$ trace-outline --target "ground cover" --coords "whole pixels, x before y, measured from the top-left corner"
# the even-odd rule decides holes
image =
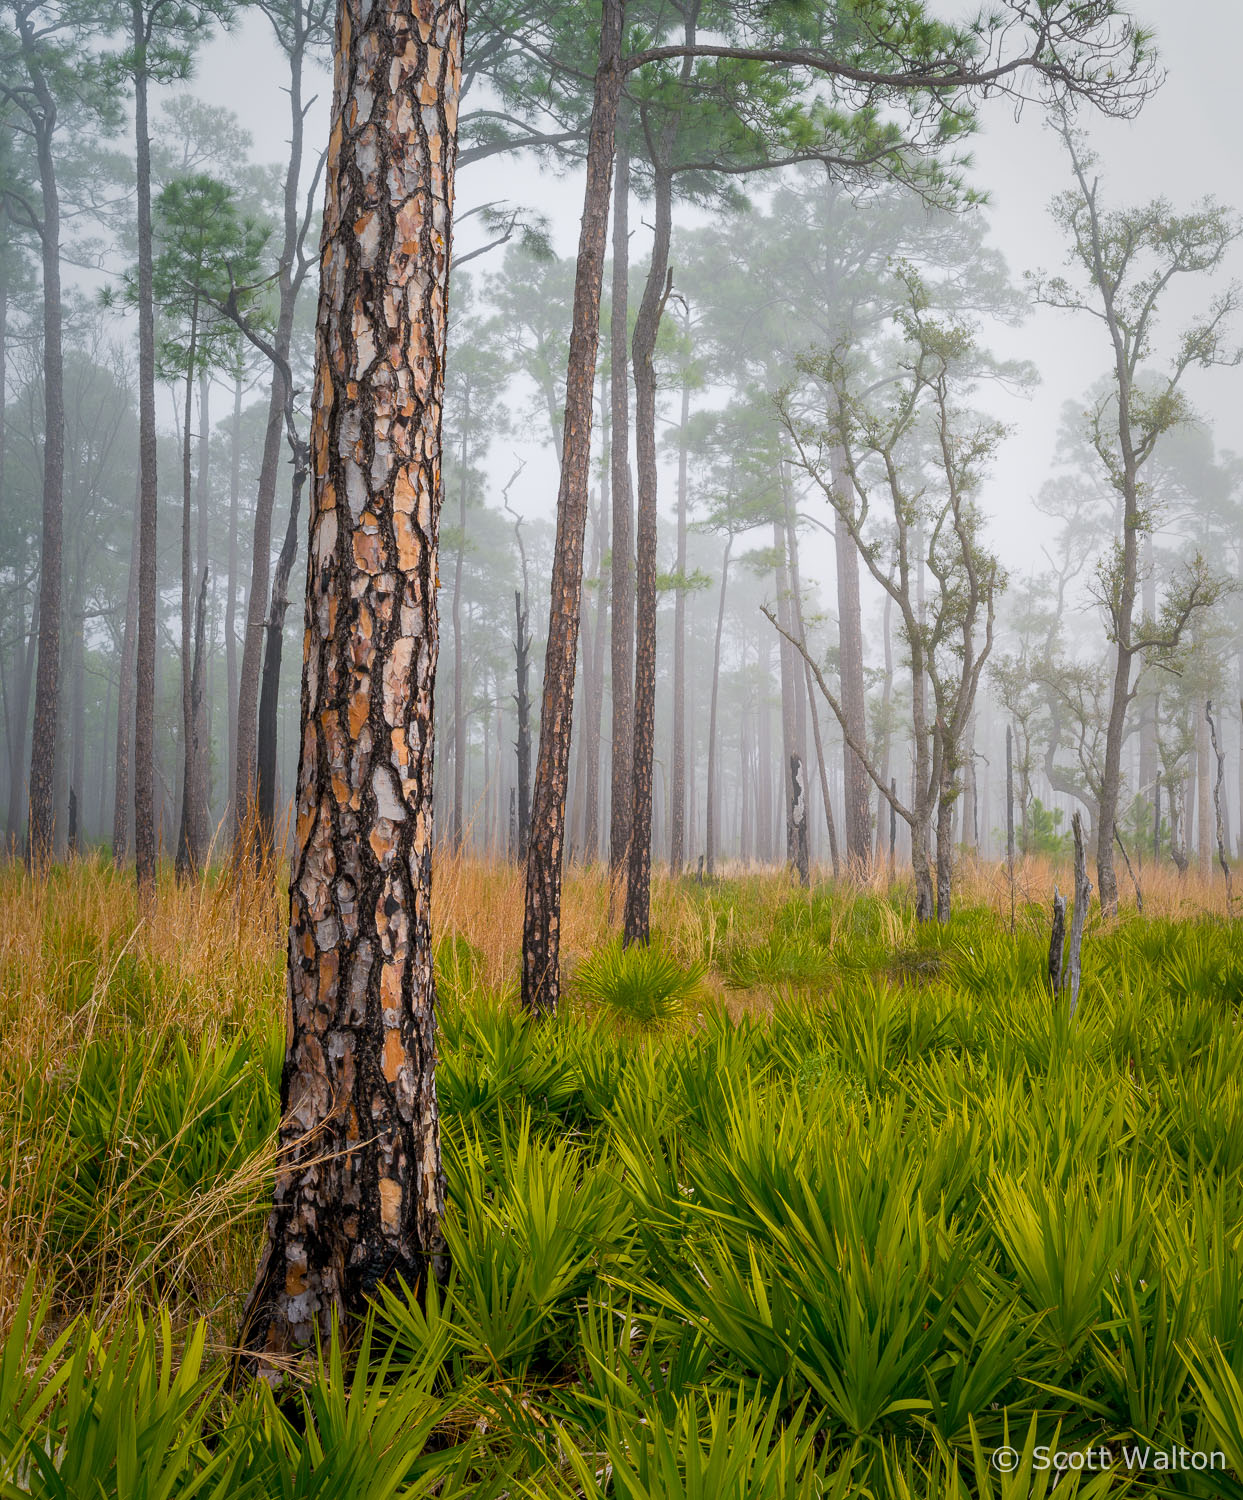
[[[0,1434],[5,1492],[44,1495],[483,1496],[944,1497],[1052,1495],[1057,1470],[1040,1467],[1042,1446],[1065,1456],[1056,1494],[1242,1495],[1243,1463],[1243,942],[1213,889],[1162,877],[1145,881],[1146,912],[1087,926],[1081,1008],[1072,1023],[1044,986],[1048,895],[1065,874],[1034,861],[1019,870],[1012,935],[1005,871],[968,870],[960,910],[946,927],[917,927],[902,883],[799,889],[780,875],[738,871],[718,881],[657,884],[653,952],[627,955],[610,942],[607,885],[597,872],[572,873],[565,902],[571,1002],[555,1026],[529,1026],[513,1005],[520,886],[507,866],[442,861],[436,913],[450,1284],[426,1303],[386,1292],[356,1348],[322,1350],[319,1366],[281,1395],[230,1382],[228,1349],[251,1278],[272,1171],[283,1038],[282,903],[275,874],[162,887],[157,907],[140,923],[127,877],[84,860],[34,883],[14,867],[0,872],[0,1145],[5,1163],[0,1246]],[[1222,1455],[1210,1471],[1158,1467],[1169,1451]]]

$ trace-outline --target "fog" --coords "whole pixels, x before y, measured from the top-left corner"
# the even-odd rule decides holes
[[[996,593],[947,623],[990,657],[962,718],[950,838],[965,855],[1006,856],[1006,729],[1011,735],[1011,810],[1022,850],[1064,851],[1072,811],[1100,822],[1112,649],[1098,566],[1122,531],[1120,500],[1084,430],[1084,413],[1117,386],[1110,332],[1098,309],[1067,310],[1036,299],[1039,277],[1070,275],[1087,303],[1097,296],[1049,205],[1075,186],[1067,149],[1041,102],[983,99],[963,183],[985,201],[953,212],[914,208],[914,191],[802,164],[739,176],[724,203],[720,177],[674,205],[669,294],[657,348],[658,568],[652,860],[693,872],[731,861],[779,865],[791,855],[786,765],[797,754],[805,776],[811,862],[830,864],[826,787],[842,860],[910,859],[913,839],[873,783],[907,787],[921,771],[902,603],[884,590],[900,543],[882,480],[884,451],[854,422],[856,482],[874,507],[852,542],[831,502],[828,450],[850,451],[832,405],[901,388],[900,256],[920,272],[926,320],[949,320],[975,340],[952,395],[957,442],[979,413],[1005,426],[967,481],[980,526],[972,541],[999,564]],[[537,733],[557,503],[570,308],[584,188],[582,139],[563,149],[499,152],[458,172],[445,409],[445,486],[439,567],[442,653],[436,687],[437,831],[499,857],[518,857],[514,594],[527,556],[532,734]],[[115,120],[61,129],[67,433],[64,582],[51,798],[57,849],[128,841],[132,809],[116,801],[135,623],[133,525],[138,443],[132,99],[114,80]],[[184,282],[160,310],[158,607],[155,790],[160,847],[172,857],[197,797],[215,858],[232,842],[238,815],[238,737],[258,700],[259,630],[271,616],[269,579],[246,598],[273,364],[239,339],[186,375]],[[1202,555],[1207,593],[1160,650],[1137,649],[1123,745],[1117,823],[1136,863],[1217,859],[1216,806],[1221,805],[1226,858],[1243,841],[1243,615],[1234,593],[1243,545],[1243,471],[1235,457],[1243,316],[1225,318],[1210,368],[1189,367],[1179,384],[1187,408],[1158,435],[1132,501],[1144,514],[1136,618],[1156,623]],[[7,238],[0,636],[5,744],[0,795],[13,848],[24,845],[38,699],[35,677],[44,432],[39,258],[20,205],[34,194],[29,132],[10,97]],[[1075,122],[1106,212],[1162,200],[1182,214],[1210,195],[1232,210],[1242,202],[1232,75],[1243,19],[1223,0],[1178,10],[1146,0],[1129,10],[1155,31],[1164,81],[1133,118],[1113,119],[1084,103]],[[264,13],[252,8],[202,42],[187,82],[152,88],[157,204],[187,160],[226,184],[230,212],[269,228],[252,270],[251,325],[275,338],[272,281],[290,128],[285,63]],[[606,412],[610,363],[606,270],[566,841],[571,859],[608,858],[614,701]],[[816,268],[815,212],[829,194],[828,224],[902,223],[892,254],[874,245],[867,274],[889,287],[849,293],[885,315],[851,327]],[[1173,277],[1137,371],[1137,390],[1157,390],[1183,333],[1243,271],[1233,219],[1210,268]],[[284,827],[296,777],[307,495],[302,495],[276,695],[275,820]],[[331,81],[322,47],[304,77],[305,145],[295,200],[300,214],[328,134]],[[316,286],[312,264],[287,329],[297,431],[308,431]],[[629,252],[632,323],[653,246],[651,182],[637,159]],[[872,771],[852,795],[843,726],[854,673]],[[841,547],[860,553],[857,661],[842,626]],[[933,464],[921,484],[939,494],[932,416],[902,436],[901,465]],[[290,455],[281,447],[266,572],[276,569],[290,504]],[[934,621],[950,590],[918,567],[918,618]],[[471,82],[463,113],[507,109],[485,76]],[[1203,718],[1211,698],[1228,770],[1218,787]],[[225,114],[193,123],[193,100],[225,112],[249,137],[221,145]],[[189,714],[191,638],[201,641],[202,703]],[[870,370],[813,367],[835,343]],[[1016,365],[1003,381],[977,379],[985,353]],[[184,613],[202,583],[206,603],[201,639]],[[676,562],[678,494],[685,504],[685,569]],[[685,683],[673,680],[676,631],[686,643]],[[250,682],[243,662],[247,615],[256,629]],[[197,760],[185,750],[193,718],[203,738]],[[731,575],[721,590],[724,541],[732,534]],[[685,723],[684,765],[674,745],[675,716]],[[193,443],[181,448],[188,384]],[[796,201],[805,202],[810,227],[795,233]],[[22,63],[10,46],[5,65],[12,86]]]

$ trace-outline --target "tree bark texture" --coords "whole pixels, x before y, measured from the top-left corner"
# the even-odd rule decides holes
[[[1065,931],[1065,899],[1055,885],[1052,907],[1052,921],[1048,962],[1048,974],[1052,995],[1056,999],[1060,990],[1064,953]]]
[[[1069,1014],[1073,1017],[1077,1008],[1081,979],[1081,951],[1082,937],[1092,888],[1086,872],[1086,855],[1080,813],[1076,811],[1072,817],[1072,830],[1074,841],[1074,863],[1075,891],[1067,967],[1062,981],[1070,990]]]
[[[607,232],[616,119],[622,80],[621,52],[623,0],[604,0],[599,60],[589,134],[584,212],[580,232],[567,377],[565,418],[539,741],[526,872],[523,942],[522,1004],[531,1013],[555,1012],[560,994],[559,953],[562,865],[589,476],[595,369],[599,338],[599,313]]]
[[[806,889],[810,884],[807,806],[807,787],[804,766],[796,752],[790,759],[791,823],[793,832],[794,866],[801,886]]]
[[[281,1156],[264,1252],[240,1342],[260,1360],[306,1347],[363,1306],[378,1284],[444,1274],[445,1252],[439,1224],[444,1193],[434,1069],[434,986],[430,927],[433,689],[437,653],[436,560],[442,485],[441,425],[454,163],[465,17],[463,0],[344,0],[339,13],[317,324],[300,756],[290,900],[287,1051],[282,1081]]]

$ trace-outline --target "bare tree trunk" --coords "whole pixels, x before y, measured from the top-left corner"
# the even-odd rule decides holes
[[[718,715],[721,650],[724,623],[729,563],[733,540],[732,532],[727,538],[722,561],[721,581],[715,637],[709,719],[705,838],[706,873],[710,877],[714,876],[717,851],[718,810],[717,804]]]
[[[455,850],[460,850],[463,839],[463,804],[466,751],[466,729],[463,684],[464,662],[461,615],[461,606],[466,527],[468,431],[471,418],[469,385],[466,391],[462,421],[458,518],[458,539],[455,557],[453,591],[451,609],[453,636],[453,662],[454,674],[453,697],[454,730],[453,739],[453,796],[450,830],[450,843]]]
[[[795,860],[792,790],[788,774],[791,759],[798,751],[795,705],[795,652],[787,637],[793,633],[793,615],[785,524],[783,519],[775,519],[773,525],[773,548],[779,560],[776,571],[776,611],[781,634],[778,642],[783,756],[782,761],[782,777],[787,867],[793,867]]]
[[[34,593],[29,633],[23,647],[20,685],[16,710],[13,714],[13,750],[10,757],[11,777],[7,813],[6,830],[10,847],[17,851],[22,821],[23,796],[26,791],[25,764],[25,748],[27,727],[30,716],[30,702],[40,625],[40,588],[35,588]]]
[[[1171,857],[1181,877],[1185,876],[1189,862],[1183,839],[1183,806],[1185,799],[1185,785],[1172,775],[1167,778],[1167,790],[1170,818],[1170,835]]]
[[[690,406],[690,379],[687,371],[682,383],[678,455],[676,571],[680,583],[675,592],[672,727],[672,765],[670,811],[670,874],[674,879],[681,875],[685,858],[686,722],[685,681],[686,659],[686,598],[684,585],[687,563],[688,437]]]
[[[527,630],[528,608],[523,596],[515,590],[516,713],[517,719],[516,754],[517,758],[517,857],[525,861],[529,845],[531,808],[530,767],[531,754],[530,731],[529,662],[530,637]]]
[[[300,183],[305,116],[302,94],[302,72],[311,24],[301,5],[292,8],[286,49],[289,62],[290,149],[283,190],[283,236],[278,258],[278,310],[272,345],[275,355],[264,444],[257,487],[250,575],[243,625],[243,645],[238,685],[233,795],[234,809],[234,860],[248,857],[246,834],[257,810],[253,804],[257,794],[258,702],[266,620],[269,616],[271,525],[277,487],[287,404],[291,395],[285,373],[293,337],[295,309],[308,263],[299,257],[303,228]]]
[[[955,775],[945,767],[950,757],[943,752],[942,767],[937,803],[936,864],[937,919],[943,925],[949,921],[951,910],[954,847],[953,830],[954,813],[958,792]]]
[[[622,0],[604,0],[600,49],[588,145],[587,179],[576,274],[566,393],[566,406],[539,744],[526,872],[523,944],[522,1004],[531,1013],[555,1013],[560,995],[559,955],[562,861],[589,476],[593,394],[616,119],[622,83]]]
[[[858,552],[844,519],[835,509],[835,541],[839,629],[839,667],[842,704],[850,734],[857,744],[866,744],[866,702],[863,669],[863,647]],[[844,817],[848,871],[855,874],[866,872],[869,864],[870,842],[870,782],[861,760],[843,740]],[[849,488],[844,455],[838,448],[831,453],[831,477],[835,488],[842,494]]]
[[[181,595],[181,661],[183,750],[182,793],[175,867],[180,879],[199,868],[201,850],[192,849],[190,827],[200,821],[191,806],[198,785],[194,758],[197,746],[196,727],[193,716],[192,689],[193,612],[192,607],[192,427],[198,311],[196,302],[192,311],[184,398],[182,460]]]
[[[147,896],[154,892],[157,856],[155,802],[155,722],[157,617],[159,606],[157,566],[158,493],[155,394],[155,360],[150,141],[148,119],[148,81],[143,0],[131,0],[132,40],[135,52],[135,117],[138,265],[140,526],[139,531],[139,585],[134,746],[135,830],[136,877],[140,892]]]
[[[299,439],[295,454],[290,510],[286,529],[273,578],[269,615],[265,625],[265,646],[261,681],[257,730],[256,795],[257,834],[267,847],[273,847],[275,835],[278,732],[277,727],[285,616],[289,602],[289,583],[297,552],[301,495],[309,464],[309,452]]]
[[[629,454],[629,389],[628,300],[629,243],[628,217],[630,162],[627,140],[629,124],[628,110],[622,110],[617,127],[616,177],[613,198],[613,250],[610,334],[611,457],[610,478],[612,517],[610,657],[612,702],[609,860],[612,882],[617,882],[627,862],[630,840],[633,733],[633,687],[635,634],[633,500]]]
[[[1072,919],[1067,973],[1063,983],[1069,985],[1071,995],[1069,1013],[1072,1018],[1077,1008],[1081,979],[1081,947],[1083,930],[1092,888],[1086,873],[1086,854],[1082,831],[1081,815],[1076,811],[1072,817],[1075,854],[1074,866],[1075,876],[1075,895]]]
[[[887,785],[891,782],[892,734],[889,711],[891,703],[894,668],[892,637],[892,616],[893,600],[891,595],[886,594],[883,607],[884,677],[881,708],[882,728],[881,771],[883,780]],[[883,804],[884,800],[882,795],[878,803],[878,813],[876,833],[876,859],[882,858],[884,845]]]
[[[599,816],[601,743],[604,688],[604,648],[607,608],[602,552],[607,521],[607,506],[602,492],[594,533],[592,572],[596,582],[593,621],[586,678],[587,716],[585,743],[585,793],[586,815],[582,857],[587,864],[595,863],[599,856],[600,838]]]
[[[1064,952],[1065,930],[1065,901],[1055,884],[1055,889],[1052,907],[1052,921],[1048,963],[1048,972],[1052,996],[1056,999],[1060,992]]]
[[[1225,819],[1223,804],[1223,791],[1225,771],[1225,755],[1219,744],[1216,726],[1212,716],[1212,704],[1210,699],[1206,704],[1205,716],[1209,730],[1211,746],[1216,762],[1216,776],[1213,787],[1216,842],[1219,861],[1225,881],[1227,911],[1232,907],[1232,878],[1226,850]]]
[[[1210,748],[1208,726],[1204,715],[1196,717],[1196,842],[1198,875],[1207,882],[1211,877],[1213,850],[1213,818],[1211,809],[1212,783],[1210,767]]]
[[[38,97],[40,117],[34,133],[43,213],[40,234],[42,272],[44,427],[38,641],[29,785],[28,862],[42,866],[52,855],[55,832],[54,780],[61,687],[60,675],[63,551],[63,490],[65,429],[60,262],[60,205],[52,143],[57,121],[56,107],[40,67],[30,68],[31,83]],[[28,39],[23,27],[23,45]]]
[[[345,0],[339,16],[317,331],[304,668],[288,970],[288,1044],[282,1082],[281,1160],[264,1252],[238,1341],[266,1371],[276,1357],[307,1348],[364,1309],[379,1284],[419,1286],[447,1271],[440,1221],[444,1196],[435,1077],[434,985],[430,925],[433,690],[437,652],[436,557],[441,489],[439,464],[456,125],[465,17],[462,0],[445,0],[427,20],[413,16],[403,0],[373,6]]]
[[[240,368],[235,378],[231,438],[227,571],[224,633],[225,645],[227,708],[227,802],[229,811],[233,809],[236,783],[237,714],[239,693],[236,617],[239,552],[238,540],[240,497],[241,419],[243,384]]]
[[[200,369],[198,396],[199,425],[198,460],[196,479],[196,574],[200,579],[211,570],[209,531],[210,399],[211,379],[205,367]],[[210,840],[211,818],[211,725],[209,707],[211,696],[210,672],[211,658],[205,638],[203,652],[203,683],[197,702],[196,736],[198,745],[197,782],[198,811],[202,821],[200,839],[200,858],[205,857]]]
[[[141,491],[136,489],[118,688],[118,714],[116,738],[112,847],[113,861],[118,866],[124,863],[128,854],[128,838],[131,812],[130,795],[131,753],[134,710],[134,671],[138,607],[139,567],[138,555]]]
[[[757,859],[764,864],[772,862],[774,841],[771,764],[772,760],[771,725],[771,706],[764,694],[758,706],[759,722],[757,750]],[[760,682],[770,681],[771,644],[766,635],[760,645]]]
[[[796,752],[791,758],[790,769],[791,799],[791,820],[794,836],[794,864],[801,887],[809,887],[809,860],[806,783],[804,768]]]
[[[79,853],[83,844],[85,807],[84,784],[85,760],[84,644],[85,623],[83,606],[79,597],[72,608],[70,650],[70,745],[69,796],[72,807],[69,829],[68,848],[71,854]],[[74,580],[82,578],[80,551]]]
[[[672,175],[657,165],[654,183],[654,235],[650,266],[635,327],[632,348],[635,389],[635,431],[638,503],[637,508],[635,606],[635,683],[630,838],[623,930],[624,944],[647,943],[650,937],[650,892],[655,714],[657,575],[657,489],[655,344],[671,282],[668,262],[672,225]]]

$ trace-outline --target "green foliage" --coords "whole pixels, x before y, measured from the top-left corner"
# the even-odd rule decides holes
[[[259,1039],[205,1040],[192,1047],[178,1034],[163,1044],[135,1032],[87,1046],[75,1076],[58,1087],[35,1083],[27,1089],[23,1112],[28,1133],[47,1133],[57,1147],[39,1166],[46,1176],[51,1248],[70,1266],[103,1255],[149,1270],[169,1257],[179,1239],[200,1236],[248,1205],[255,1186],[241,1175],[248,1161],[266,1152],[277,1126],[279,1073],[283,1038],[275,1031]]]
[[[1066,855],[1072,847],[1070,834],[1060,831],[1065,816],[1062,809],[1045,807],[1040,799],[1033,797],[1027,811],[1027,829],[1023,853],[1059,857]]]
[[[589,957],[574,973],[573,984],[575,993],[590,1003],[608,1010],[619,1018],[646,1028],[674,1021],[686,1013],[701,997],[701,983],[706,969],[700,963],[687,967],[656,943],[625,946],[616,941]]]
[[[774,1000],[772,1016],[734,1015],[708,998],[706,960],[688,970],[665,949],[607,950],[580,966],[574,993],[591,1007],[542,1026],[482,986],[482,957],[459,939],[439,944],[442,1139],[451,1273],[445,1287],[385,1288],[349,1350],[330,1344],[285,1391],[225,1390],[226,1367],[198,1320],[206,1301],[185,1265],[177,1226],[227,1204],[248,1262],[264,1191],[245,1164],[268,1166],[282,1035],[146,1039],[125,1020],[135,996],[120,973],[97,991],[107,1021],[70,1075],[27,1085],[19,1156],[47,1158],[37,1183],[64,1288],[75,1293],[112,1256],[156,1308],[57,1323],[28,1283],[0,1358],[0,1494],[305,1496],[762,1497],[844,1495],[945,1500],[1118,1493],[1117,1477],[1034,1470],[1036,1444],[1080,1453],[1121,1442],[1219,1450],[1243,1464],[1243,1046],[1234,1024],[1242,967],[1235,931],[1222,921],[1089,923],[1082,1000],[1073,1025],[1044,988],[1046,911],[1021,911],[1015,939],[988,911],[964,909],[943,930],[915,931],[888,902],[833,891],[778,898],[726,881],[691,890],[717,983],[741,976]],[[1180,1480],[1168,1495],[1243,1497],[1234,1470]],[[653,973],[678,1001],[662,1012],[632,996]],[[1020,1454],[1015,1474],[998,1473],[990,1454],[1007,1442]]]

